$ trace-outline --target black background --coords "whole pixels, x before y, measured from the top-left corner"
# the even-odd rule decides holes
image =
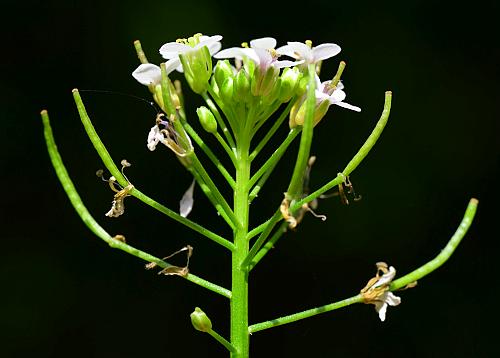
[[[44,144],[39,110],[48,108],[59,148],[69,171],[89,210],[110,233],[123,233],[130,244],[162,257],[189,243],[195,248],[190,271],[225,286],[230,286],[229,254],[222,249],[129,197],[125,216],[112,220],[105,217],[113,195],[93,174],[102,166],[82,128],[71,98],[71,88],[111,90],[147,97],[149,92],[130,76],[138,63],[131,41],[139,38],[152,63],[162,60],[157,51],[162,44],[198,32],[223,35],[224,48],[263,36],[275,36],[281,45],[288,41],[335,42],[342,46],[343,53],[323,65],[323,79],[332,76],[340,58],[348,63],[343,77],[349,103],[361,106],[361,114],[333,107],[315,131],[313,152],[318,158],[311,181],[312,189],[321,185],[342,169],[375,125],[382,107],[384,90],[394,91],[391,120],[373,151],[350,178],[364,200],[345,207],[336,199],[321,201],[318,212],[329,215],[324,223],[308,215],[297,232],[288,234],[253,272],[250,285],[250,321],[254,323],[355,295],[374,274],[374,263],[384,259],[403,275],[437,255],[454,231],[471,196],[480,200],[476,221],[453,257],[439,270],[422,280],[417,288],[401,293],[402,305],[388,310],[387,321],[381,324],[372,306],[357,305],[251,336],[251,356],[384,357],[492,356],[495,344],[492,325],[496,321],[498,286],[496,258],[498,192],[496,186],[499,165],[498,24],[499,5],[494,1],[458,2],[413,1],[351,2],[245,2],[29,1],[2,5],[1,144],[2,209],[0,328],[0,355],[7,357],[173,357],[226,356],[223,348],[192,328],[188,315],[197,305],[206,310],[218,332],[228,337],[228,301],[176,277],[164,277],[144,270],[142,261],[109,248],[86,229],[72,208],[53,173]],[[191,179],[165,147],[150,153],[144,142],[156,114],[147,104],[127,97],[84,93],[83,97],[95,125],[116,161],[126,157],[133,165],[126,173],[137,187],[174,209]],[[278,206],[292,168],[295,145],[252,207],[252,225],[258,224]],[[224,235],[230,234],[198,189],[192,219]],[[187,110],[194,122],[194,110],[202,102],[185,87]]]

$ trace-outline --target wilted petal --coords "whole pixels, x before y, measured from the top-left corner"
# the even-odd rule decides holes
[[[183,53],[187,51],[192,50],[192,47],[188,45],[180,43],[174,42],[170,42],[165,44],[161,47],[159,51],[163,58],[168,59],[177,58],[179,53]]]
[[[255,39],[250,41],[250,47],[256,49],[274,49],[277,43],[275,39],[271,37],[265,37],[263,38]]]
[[[144,85],[156,84],[160,82],[161,78],[161,72],[160,67],[153,64],[141,64],[134,72],[133,70],[132,76],[139,82]]]
[[[388,305],[392,306],[396,306],[400,304],[401,302],[401,298],[397,296],[396,296],[391,292],[387,292],[386,294],[385,301]]]
[[[156,147],[159,142],[164,140],[164,137],[159,128],[156,124],[154,127],[152,127],[148,135],[147,142],[147,146],[150,151],[155,151]]]
[[[337,45],[332,43],[325,43],[327,44],[322,44],[317,46],[312,49],[312,53],[313,61],[316,62],[327,59],[334,56],[338,54],[341,50],[340,46]]]
[[[379,315],[379,317],[382,322],[385,321],[387,308],[387,303],[383,302],[379,302],[375,303],[375,308]]]
[[[180,215],[184,217],[187,217],[192,210],[194,202],[193,196],[194,192],[195,180],[193,180],[191,184],[184,194],[180,202]]]
[[[388,272],[384,274],[380,278],[374,285],[374,287],[379,287],[381,286],[390,284],[394,278],[396,274],[396,271],[394,267],[392,266],[390,266]]]

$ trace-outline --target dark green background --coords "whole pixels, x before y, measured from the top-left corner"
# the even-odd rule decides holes
[[[88,208],[110,233],[123,233],[131,244],[163,257],[188,243],[195,247],[191,271],[229,287],[229,256],[227,252],[129,197],[126,214],[115,221],[105,217],[113,195],[93,174],[102,165],[85,135],[72,102],[71,88],[112,90],[147,97],[149,93],[130,76],[138,63],[131,41],[140,39],[151,61],[160,62],[158,48],[166,42],[198,32],[223,35],[225,48],[262,36],[275,36],[281,45],[288,41],[335,42],[342,46],[342,53],[324,65],[323,77],[332,76],[340,58],[349,64],[343,76],[349,103],[363,107],[360,114],[333,107],[315,132],[313,152],[318,156],[310,186],[317,187],[340,171],[373,128],[382,108],[384,90],[394,91],[392,117],[377,146],[351,178],[363,200],[347,207],[335,199],[321,201],[318,212],[329,215],[325,223],[308,216],[295,233],[288,234],[252,274],[250,321],[256,322],[335,301],[356,294],[374,273],[374,263],[383,259],[405,274],[435,256],[453,233],[471,196],[481,200],[477,218],[461,246],[445,266],[420,282],[417,288],[401,293],[402,305],[388,310],[387,321],[381,324],[372,306],[358,305],[251,336],[252,357],[459,357],[491,356],[495,342],[491,325],[497,318],[498,277],[496,241],[500,238],[494,224],[498,221],[499,111],[498,81],[499,77],[498,3],[494,1],[456,2],[415,1],[286,2],[98,1],[27,1],[2,6],[2,45],[1,116],[2,240],[0,267],[0,353],[1,357],[224,357],[225,350],[192,328],[188,314],[198,305],[208,313],[218,331],[228,337],[227,300],[175,277],[161,277],[143,268],[143,261],[109,249],[86,229],[70,206],[50,166],[43,141],[39,110],[48,108],[61,154]],[[174,209],[191,179],[165,147],[151,153],[145,146],[146,134],[154,122],[155,112],[144,103],[125,97],[87,93],[83,96],[92,119],[116,161],[126,158],[134,165],[126,172],[136,186]],[[278,206],[292,167],[295,146],[253,206],[252,223],[257,225]],[[191,218],[218,232],[229,234],[199,190]],[[200,99],[185,94],[191,119]]]

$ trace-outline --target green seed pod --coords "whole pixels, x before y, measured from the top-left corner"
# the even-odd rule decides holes
[[[192,324],[195,329],[202,332],[210,332],[212,329],[212,324],[210,320],[206,314],[198,307],[196,307],[194,313],[193,311],[190,315]]]
[[[201,124],[205,131],[206,131],[213,134],[217,132],[217,122],[213,114],[207,107],[203,106],[200,106],[196,111],[197,114],[199,118]]]
[[[227,78],[233,78],[234,74],[233,69],[228,60],[224,60],[224,61],[219,60],[215,68],[215,80],[217,84],[218,87],[221,88]]]

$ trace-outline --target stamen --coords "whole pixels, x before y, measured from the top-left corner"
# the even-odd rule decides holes
[[[312,41],[310,40],[306,40],[305,43],[309,48],[312,48]]]
[[[241,45],[242,48],[249,48],[249,46],[247,42],[242,42]]]

